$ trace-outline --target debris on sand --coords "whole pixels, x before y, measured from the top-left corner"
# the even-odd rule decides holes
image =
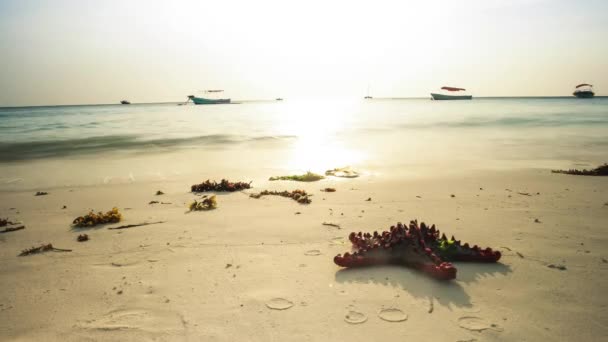
[[[537,218],[535,218],[534,222],[537,223],[541,223],[541,221]]]
[[[263,196],[269,195],[273,195],[285,197],[290,198],[296,201],[301,204],[307,204],[311,203],[310,195],[304,190],[297,189],[292,191],[271,191],[265,190],[259,193],[255,194],[251,194],[250,197],[257,199],[261,198]]]
[[[453,197],[457,197],[453,194],[451,194],[450,197],[455,198]]]
[[[65,252],[69,252],[73,251],[69,249],[64,249],[54,248],[52,244],[50,243],[48,244],[42,244],[42,245],[38,247],[34,247],[27,249],[23,250],[18,256],[24,256],[28,255],[41,253],[49,251]]]
[[[197,184],[191,186],[191,192],[207,192],[211,191],[222,192],[231,192],[238,191],[251,188],[251,182],[247,183],[243,182],[231,182],[225,179],[223,179],[218,183],[214,181],[207,180],[203,183]]]
[[[48,192],[45,192],[39,191],[37,192],[36,192],[35,196],[41,196],[48,195]]]
[[[320,190],[323,192],[336,192],[336,190],[337,189],[328,187]]]
[[[9,227],[8,227],[0,231],[0,233],[6,233],[20,230],[25,229],[25,226],[21,225],[23,226]]]
[[[333,223],[329,222],[323,222],[322,225],[327,226],[335,227],[336,228],[341,229],[341,226],[338,224]]]
[[[151,201],[150,200],[149,205],[161,203],[158,201]]]
[[[105,213],[99,212],[94,214],[94,211],[90,211],[88,215],[78,217],[73,221],[73,225],[80,227],[91,227],[95,226],[99,224],[114,223],[118,222],[122,219],[121,215],[115,206],[113,209]]]
[[[3,227],[9,225],[14,225],[18,223],[13,222],[8,220],[8,218],[5,219],[1,219],[0,217],[0,227]]]
[[[367,198],[369,199],[366,199],[366,201],[372,201],[371,197]]]
[[[200,201],[194,200],[189,206],[190,211],[203,211],[215,209],[217,208],[217,203],[216,196],[214,195],[206,198],[204,198]]]
[[[547,266],[547,267],[556,269],[560,270],[564,271],[562,270],[567,270],[566,266],[565,265],[557,264],[558,265],[554,264],[550,264],[548,265]]]
[[[554,170],[550,171],[553,173],[557,173],[573,175],[597,176],[608,176],[608,163],[606,163],[594,169],[589,170],[585,169],[581,170],[576,169],[562,170]]]
[[[516,192],[520,195],[527,196],[533,196],[529,193],[525,192]]]
[[[160,190],[159,189],[156,193],[157,196],[166,194]]]
[[[87,234],[80,234],[79,236],[78,234],[77,240],[78,242],[82,242],[90,240],[89,239],[89,238]]]
[[[359,173],[357,171],[353,170],[349,167],[344,167],[340,168],[335,168],[331,170],[327,170],[324,175],[330,176],[346,178],[354,178],[359,177]]]
[[[136,227],[149,225],[156,224],[164,223],[166,221],[158,221],[156,222],[146,222],[138,224],[134,224],[126,225],[115,227],[111,227],[107,228],[110,230],[125,229]]]
[[[324,176],[317,174],[316,174],[309,171],[308,172],[302,175],[298,175],[278,176],[270,177],[269,179],[270,181],[283,180],[299,181],[304,182],[311,182],[320,180],[325,178]]]

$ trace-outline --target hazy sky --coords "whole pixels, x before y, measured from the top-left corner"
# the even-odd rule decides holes
[[[371,85],[371,95],[378,97],[426,96],[443,85],[462,86],[476,96],[569,95],[578,82],[593,83],[598,94],[608,94],[608,0],[542,0],[350,1],[310,0],[297,2],[284,0],[202,1],[56,0],[50,1],[0,0],[0,106],[55,104],[114,103],[124,98],[136,102],[178,101],[199,90],[221,88],[234,99],[286,98],[323,96],[340,97],[363,97]]]

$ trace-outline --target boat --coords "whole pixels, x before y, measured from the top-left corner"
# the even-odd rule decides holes
[[[128,100],[121,100],[120,103],[124,105],[131,104]]]
[[[447,91],[448,93],[443,94],[437,93],[431,93],[432,99],[435,100],[470,100],[472,99],[472,95],[465,95],[464,93],[460,93],[458,92],[463,92],[467,90],[463,88],[444,86],[440,89]]]
[[[368,85],[367,91],[367,95],[363,98],[366,99],[373,99],[373,98],[370,94],[370,86]]]
[[[277,98],[274,100],[279,101],[283,101],[283,99],[281,98]]]
[[[595,94],[593,90],[593,86],[590,84],[583,83],[576,86],[576,90],[572,94],[578,98],[593,98]]]
[[[220,99],[197,97],[193,95],[188,95],[188,99],[193,101],[194,104],[198,105],[219,104],[227,104],[231,103],[231,99],[229,98]],[[223,90],[206,90],[205,93],[219,93],[223,92]]]

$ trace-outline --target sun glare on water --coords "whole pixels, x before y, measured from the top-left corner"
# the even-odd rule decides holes
[[[284,116],[278,124],[281,134],[297,136],[297,140],[293,147],[285,163],[284,167],[291,170],[321,172],[332,168],[359,164],[364,158],[363,153],[348,146],[344,136],[345,126],[349,124],[349,115],[356,113],[355,108],[359,102],[355,100],[340,100],[321,99],[313,101],[297,100],[293,102],[285,103]]]

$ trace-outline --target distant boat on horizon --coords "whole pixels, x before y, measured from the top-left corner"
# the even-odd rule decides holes
[[[367,95],[363,98],[366,99],[373,99],[373,98],[370,94],[370,86],[368,85],[367,91]]]
[[[219,104],[228,104],[232,103],[230,98],[218,99],[209,98],[197,97],[193,95],[188,95],[188,100],[192,100],[194,104],[198,105]],[[223,92],[223,90],[206,90],[205,93],[219,93]]]
[[[128,100],[121,100],[120,103],[124,105],[131,104]]]
[[[590,84],[583,83],[576,86],[573,95],[577,97],[578,98],[592,98],[596,95],[595,94],[593,90],[593,86]]]
[[[277,98],[274,100],[279,101],[283,101],[283,98]]]
[[[448,91],[448,94],[431,93],[432,99],[435,100],[470,100],[472,99],[472,95],[465,95],[464,93],[460,93],[458,92],[463,92],[467,90],[463,88],[444,86],[440,89]]]

